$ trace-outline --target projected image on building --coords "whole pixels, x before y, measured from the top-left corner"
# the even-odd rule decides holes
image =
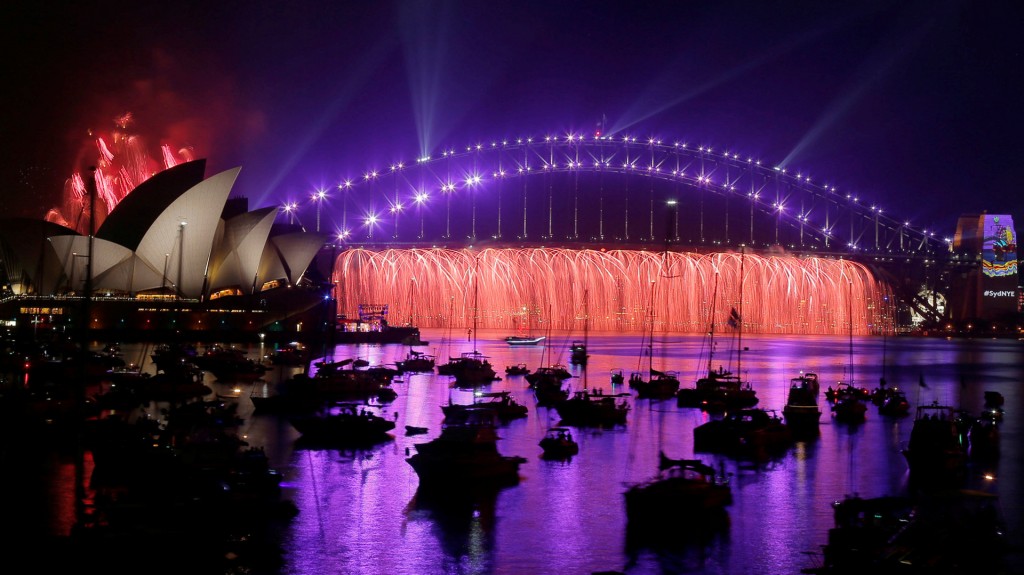
[[[1000,277],[1015,276],[1017,272],[1016,236],[1011,215],[985,215],[983,225],[983,272],[986,277]]]

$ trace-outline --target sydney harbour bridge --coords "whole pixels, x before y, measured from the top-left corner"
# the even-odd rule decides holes
[[[389,303],[391,323],[409,323],[425,327],[462,326],[545,329],[642,331],[655,329],[696,332],[741,321],[744,330],[768,333],[889,333],[910,328],[911,320],[935,326],[946,319],[940,302],[948,278],[960,267],[977,265],[950,252],[950,239],[885,212],[880,205],[841,190],[820,179],[732,151],[674,141],[577,133],[481,142],[354,174],[285,207],[285,217],[328,236],[340,313],[354,315],[360,303]]]

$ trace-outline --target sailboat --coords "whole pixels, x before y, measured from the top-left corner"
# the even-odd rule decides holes
[[[538,406],[554,406],[557,402],[567,399],[569,394],[563,387],[563,382],[573,376],[562,364],[545,364],[545,359],[551,353],[546,347],[541,358],[541,365],[534,371],[525,375],[525,379],[531,388],[533,388],[538,402]]]
[[[654,314],[653,310],[654,292],[654,282],[651,286],[651,299],[649,316],[650,326],[647,349],[648,363],[648,377],[645,381],[642,373],[638,371],[631,373],[629,380],[629,386],[637,392],[637,397],[641,399],[667,399],[675,396],[679,389],[680,383],[677,372],[673,371],[661,371],[653,369]]]
[[[693,407],[708,411],[720,411],[752,407],[758,403],[756,392],[748,384],[744,385],[739,375],[734,374],[720,366],[717,370],[713,368],[715,323],[713,318],[717,301],[718,276],[716,273],[711,307],[709,311],[709,343],[706,375],[697,379],[693,388],[681,388],[676,395],[679,407]],[[734,307],[730,313],[729,321],[736,324],[739,330],[743,328],[740,314]]]
[[[570,347],[570,363],[577,365],[585,365],[589,356],[587,346],[587,341],[589,322],[588,297],[588,290],[584,290],[584,339],[581,341],[577,340],[573,341]]]
[[[474,280],[473,315],[472,342],[474,351],[462,353],[459,357],[450,357],[448,362],[436,368],[440,375],[449,375],[454,377],[456,385],[462,387],[471,387],[488,384],[499,379],[488,358],[478,351],[477,347],[478,303],[478,282],[479,274],[475,273]]]
[[[829,388],[826,394],[828,399],[833,402],[832,410],[837,420],[848,423],[859,423],[865,420],[867,408],[865,402],[869,397],[870,393],[867,389],[858,387],[854,384],[853,369],[853,326],[852,303],[852,282],[848,282],[848,312],[849,334],[849,381],[839,381],[835,389]]]
[[[523,330],[521,323],[517,334],[505,337],[505,342],[513,346],[529,346],[536,345],[545,339],[545,336],[535,336],[531,333],[533,329]],[[523,314],[526,315],[526,321],[528,325],[530,324],[528,312]],[[513,317],[513,321],[515,321],[515,317]]]

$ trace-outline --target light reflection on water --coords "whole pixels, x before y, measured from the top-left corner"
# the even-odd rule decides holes
[[[533,369],[544,363],[568,363],[568,342],[581,334],[551,335],[545,347],[510,347],[501,340],[506,333],[479,333],[476,341],[446,341],[444,330],[423,330],[430,345],[420,349],[437,355],[438,364],[475,347],[490,357],[502,380],[487,386],[490,391],[509,390],[531,409],[528,418],[513,421],[499,431],[501,453],[526,457],[519,486],[433,501],[417,493],[418,478],[405,460],[419,444],[438,436],[444,402],[471,402],[469,393],[450,389],[448,376],[409,374],[395,386],[399,398],[382,408],[386,417],[396,419],[395,439],[373,448],[349,451],[295,448],[296,432],[278,415],[250,415],[251,403],[241,402],[250,444],[263,446],[286,479],[286,493],[300,510],[284,534],[285,574],[356,573],[376,574],[579,573],[616,569],[632,573],[795,573],[815,563],[806,553],[819,551],[832,524],[832,502],[855,492],[866,498],[906,493],[906,463],[900,452],[908,440],[913,418],[883,418],[872,405],[866,422],[855,427],[832,422],[824,398],[820,439],[795,446],[779,459],[757,466],[693,451],[692,429],[710,417],[697,410],[676,407],[675,401],[655,402],[633,399],[627,427],[614,429],[574,429],[581,452],[569,461],[544,461],[537,441],[559,420],[554,409],[539,408],[523,377],[504,377],[504,366],[524,362]],[[1020,542],[1020,417],[1024,400],[1020,342],[1003,340],[954,341],[904,338],[857,338],[852,346],[853,378],[858,385],[874,388],[883,373],[889,384],[905,389],[912,406],[937,399],[978,413],[986,390],[1000,391],[1006,399],[999,483],[981,487],[999,493],[1014,541]],[[656,472],[659,449],[674,458],[699,458],[731,473],[734,498],[728,530],[699,543],[678,541],[667,549],[627,548],[623,492],[628,484],[646,479]],[[851,347],[846,337],[743,337],[742,373],[758,392],[759,407],[781,411],[790,379],[803,370],[819,373],[823,387],[850,376]],[[589,334],[590,360],[585,372],[573,365],[572,388],[591,387],[614,393],[609,377],[611,369],[647,369],[640,335]],[[654,348],[654,369],[678,371],[685,387],[705,368],[702,336],[659,337]],[[362,357],[372,365],[391,364],[405,357],[406,346],[338,346],[331,355],[335,359]],[[737,361],[725,349],[728,342],[719,345],[715,363],[735,370]],[[428,427],[427,435],[404,436],[405,425]]]

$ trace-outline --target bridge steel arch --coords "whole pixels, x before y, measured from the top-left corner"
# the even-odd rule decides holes
[[[944,313],[920,293],[922,284],[937,292],[948,277],[949,239],[888,214],[877,204],[843,192],[823,180],[729,150],[658,139],[569,133],[474,143],[345,177],[332,189],[317,190],[313,195],[319,232],[322,208],[335,249],[510,247],[544,246],[583,249],[593,248],[689,251],[708,253],[741,248],[756,251],[850,259],[864,264],[878,277],[888,282],[902,308],[912,309],[932,323],[942,322]]]
[[[838,191],[826,182],[736,152],[682,142],[619,136],[564,135],[496,140],[443,150],[440,154],[392,164],[343,179],[334,190],[324,190],[318,201],[324,201],[336,233],[343,234],[345,243],[365,245],[424,243],[462,244],[483,241],[522,243],[552,242],[681,243],[712,246],[783,246],[794,251],[869,255],[892,254],[932,254],[948,251],[950,240],[885,212],[879,204],[863,201],[857,195]],[[670,199],[678,202],[672,210],[692,214],[697,233],[688,240],[681,232],[667,206]]]

